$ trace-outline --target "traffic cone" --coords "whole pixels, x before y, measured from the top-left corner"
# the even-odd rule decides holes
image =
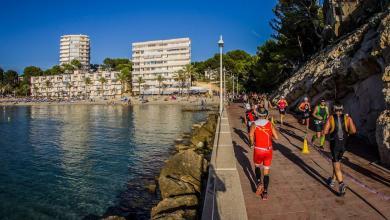
[[[303,142],[302,153],[304,154],[308,154],[309,152],[307,140],[307,138],[305,137]]]

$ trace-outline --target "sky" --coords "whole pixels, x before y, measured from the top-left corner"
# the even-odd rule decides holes
[[[255,54],[258,46],[268,39],[273,32],[269,25],[270,20],[274,17],[272,10],[277,0],[139,0],[135,1],[131,0],[0,0],[0,67],[6,70],[12,69],[21,73],[26,66],[33,65],[46,69],[59,63],[59,44],[61,35],[70,34],[85,34],[90,36],[91,44],[91,63],[99,64],[107,57],[117,58],[122,57],[131,58],[131,43],[152,40],[159,40],[183,37],[189,37],[192,42],[192,61],[203,61],[218,52],[217,40],[222,33],[225,43],[225,51],[240,49],[244,50],[251,54]]]

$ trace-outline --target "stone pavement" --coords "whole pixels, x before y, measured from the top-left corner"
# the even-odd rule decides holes
[[[271,169],[269,192],[269,199],[265,202],[255,195],[254,170],[253,172],[252,152],[248,145],[247,132],[241,119],[244,115],[243,110],[239,104],[231,104],[228,108],[228,114],[234,149],[237,160],[237,167],[245,202],[248,219],[372,219],[390,219],[390,200],[386,200],[369,190],[375,190],[383,195],[390,196],[390,176],[389,172],[373,165],[365,158],[349,152],[345,152],[343,163],[344,171],[360,182],[357,183],[349,178],[344,177],[348,187],[345,197],[339,197],[337,193],[338,183],[334,189],[328,188],[325,181],[332,173],[331,163],[316,150],[310,147],[310,154],[302,154],[301,149],[305,129],[291,115],[287,115],[285,125],[279,129],[279,140],[274,143],[274,151]],[[329,150],[325,149],[322,154],[329,155]],[[277,123],[277,128],[281,127]]]

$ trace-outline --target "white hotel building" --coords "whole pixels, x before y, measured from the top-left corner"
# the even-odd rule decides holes
[[[135,94],[139,94],[139,89],[137,81],[138,77],[140,76],[146,81],[142,86],[141,90],[146,93],[152,93],[157,94],[159,89],[158,86],[157,76],[161,75],[165,78],[162,84],[164,87],[163,92],[170,92],[178,90],[178,82],[175,82],[174,77],[175,73],[186,65],[191,63],[191,42],[189,38],[179,38],[177,39],[161,40],[142,42],[137,42],[132,44],[132,55],[133,69],[132,73],[133,81],[133,91]]]
[[[79,60],[82,65],[89,66],[90,62],[90,41],[89,36],[85,35],[62,35],[60,41],[60,65],[67,64],[65,63],[70,63],[73,59]]]
[[[100,70],[97,72],[92,72],[81,70],[77,70],[70,74],[66,74],[54,75],[31,77],[31,92],[32,96],[37,97],[66,98],[72,98],[76,97],[81,98],[105,98],[109,99],[114,98],[120,98],[122,91],[122,83],[117,79],[118,71],[104,71]],[[101,83],[100,79],[105,78],[107,82]],[[86,83],[87,76],[90,80],[90,84]]]

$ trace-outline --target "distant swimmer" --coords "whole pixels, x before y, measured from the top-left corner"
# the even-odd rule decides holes
[[[339,103],[335,103],[333,108],[334,114],[329,117],[325,125],[324,134],[330,134],[330,148],[332,157],[333,167],[333,176],[328,179],[328,185],[333,188],[337,179],[339,186],[339,195],[342,196],[346,193],[346,185],[343,181],[343,177],[340,162],[342,158],[345,151],[346,147],[347,140],[350,134],[356,134],[356,128],[352,118],[347,115],[343,113],[343,106]]]

